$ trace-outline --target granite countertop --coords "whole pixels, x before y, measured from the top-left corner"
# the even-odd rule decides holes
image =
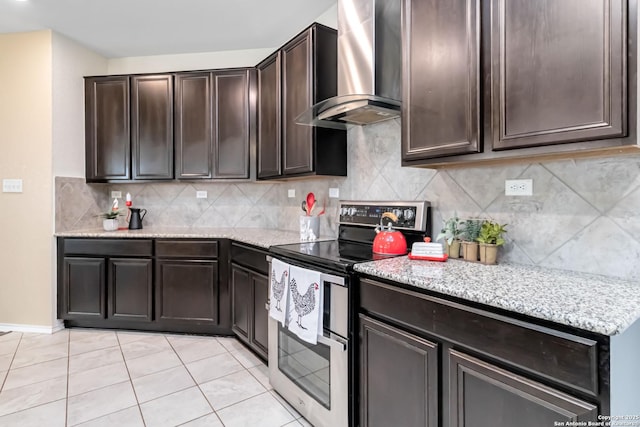
[[[138,230],[130,230],[106,231],[99,229],[78,230],[62,232],[56,232],[54,236],[61,237],[107,238],[226,238],[268,249],[270,246],[300,242],[300,232],[257,228],[212,228],[196,227],[192,228],[186,227],[149,227]],[[323,237],[318,240],[333,240],[333,237]]]
[[[533,266],[510,264],[487,265],[456,260],[437,262],[410,260],[406,256],[357,264],[353,267],[357,272],[405,284],[419,289],[432,291],[538,318],[609,336],[619,334],[640,318],[640,283],[608,277]]]

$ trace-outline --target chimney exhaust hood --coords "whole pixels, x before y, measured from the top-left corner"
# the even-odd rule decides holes
[[[399,117],[401,105],[401,0],[338,0],[338,96],[319,102],[296,118],[296,123],[313,126],[344,129],[349,125],[366,125]]]

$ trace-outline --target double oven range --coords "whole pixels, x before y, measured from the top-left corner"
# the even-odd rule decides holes
[[[313,345],[301,340],[278,321],[269,318],[269,375],[272,386],[281,395],[301,414],[316,427],[325,426],[339,427],[356,425],[356,401],[357,373],[355,368],[357,353],[356,309],[358,295],[357,278],[353,272],[353,264],[387,257],[372,252],[375,229],[385,212],[392,212],[399,218],[393,227],[403,232],[410,250],[412,243],[430,235],[430,210],[428,202],[393,202],[341,201],[339,208],[339,234],[337,240],[318,241],[270,247],[270,257],[292,265],[320,273],[323,290],[322,334],[317,336],[317,344]]]

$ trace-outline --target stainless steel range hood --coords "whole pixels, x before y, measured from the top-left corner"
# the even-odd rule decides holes
[[[298,124],[345,129],[348,124],[364,125],[391,119],[400,116],[401,96],[401,0],[338,0],[338,96],[319,102],[296,118]]]

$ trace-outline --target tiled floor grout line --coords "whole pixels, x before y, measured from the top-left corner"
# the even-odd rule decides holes
[[[99,348],[91,348],[93,340],[96,346],[100,346],[100,332],[92,336],[90,330],[86,337],[77,333],[72,335],[72,330],[67,330],[66,337],[60,340],[54,338],[51,343],[44,342],[47,340],[32,339],[31,334],[26,340],[24,334],[20,335],[11,355],[11,361],[4,377],[0,383],[0,392],[4,391],[4,388],[8,382],[10,373],[22,369],[58,360],[61,369],[64,365],[61,357],[32,363],[12,369],[19,351],[27,353],[33,351],[37,354],[39,348],[44,352],[50,347],[58,347],[50,354],[62,353],[64,348],[59,345],[66,344],[66,373],[54,378],[40,380],[33,383],[18,386],[25,387],[58,378],[61,383],[63,376],[66,379],[64,397],[54,400],[45,402],[26,408],[1,415],[3,417],[56,403],[57,410],[62,411],[62,399],[64,399],[64,414],[59,413],[59,422],[66,427],[70,427],[70,400],[83,394],[93,392],[116,385],[123,387],[126,382],[132,390],[135,398],[135,404],[121,409],[86,420],[82,420],[81,424],[93,422],[113,415],[123,411],[131,411],[136,405],[141,424],[146,427],[149,420],[145,420],[141,405],[182,392],[193,387],[190,385],[162,396],[158,396],[141,404],[131,373],[129,363],[140,358],[150,356],[145,354],[129,359],[125,357],[124,346],[137,340],[122,342],[118,331],[112,331],[116,339],[115,345]],[[211,412],[190,420],[182,422],[176,425],[188,424],[197,420],[211,416],[215,414],[215,418],[220,425],[225,425],[218,411],[229,408],[260,396],[262,400],[266,399],[265,393],[271,398],[279,411],[283,410],[293,418],[288,423],[300,422],[302,417],[295,409],[287,407],[282,400],[268,384],[263,384],[265,362],[253,354],[232,337],[223,337],[230,340],[221,340],[214,336],[210,337],[220,346],[218,353],[209,355],[206,341],[195,340],[194,343],[205,343],[201,349],[189,350],[190,342],[176,340],[175,345],[169,338],[175,335],[153,334],[154,337],[163,337],[157,341],[150,339],[148,344],[152,349],[156,342],[168,343],[169,347],[179,362],[178,365],[166,368],[137,377],[136,380],[153,375],[159,375],[159,379],[163,380],[162,373],[178,368],[184,369],[192,382],[198,389],[205,400]],[[260,391],[256,395],[243,398],[216,410],[204,391],[201,385],[239,373],[248,374],[251,379],[260,385]],[[116,383],[94,388],[70,396],[72,377],[77,374],[87,373],[87,378],[92,375],[90,371],[118,364],[123,363],[126,370],[126,377],[122,375],[122,380]],[[189,364],[196,363],[211,358],[224,355],[231,356],[231,360],[238,364],[239,370],[199,383],[187,366],[184,357],[190,358],[195,356],[195,360],[189,360]],[[91,356],[81,361],[77,367],[83,367],[77,372],[71,373],[71,358],[95,352],[95,356]],[[31,379],[40,379],[40,372],[36,367],[37,377],[26,376],[22,375],[15,378],[18,382]],[[86,378],[79,378],[75,384],[79,386],[78,390],[86,388],[89,383],[85,384]],[[95,365],[116,357],[118,353],[122,361],[117,361],[96,367]],[[19,358],[24,361],[31,361],[31,354],[25,354]],[[72,349],[83,349],[79,353],[71,355]],[[110,354],[107,359],[100,353],[104,351]],[[153,335],[149,334],[140,338],[141,341]],[[212,353],[218,351],[217,347],[211,346]],[[48,399],[47,392],[43,391],[44,400]],[[26,344],[27,350],[20,347]],[[141,347],[144,353],[147,348]],[[102,381],[93,385],[103,384]],[[86,362],[93,360],[93,364]],[[104,334],[110,338],[109,334]],[[47,411],[50,409],[41,409]]]
[[[122,349],[122,343],[120,342],[120,338],[116,330],[115,334],[118,345],[119,350],[120,348],[120,353],[122,357],[123,362],[127,371],[127,374],[129,378],[129,384],[133,390],[134,396],[136,400],[136,405],[142,421],[144,427],[146,427],[146,423],[140,406],[140,402],[138,398],[136,390],[133,383],[133,379],[131,378],[131,374],[124,353]]]
[[[65,404],[65,418],[64,423],[65,427],[69,426],[68,425],[69,407],[69,392],[70,374],[71,376],[70,369],[70,363],[71,357],[70,353],[71,349],[70,350],[71,344],[71,334],[69,331],[67,338],[68,349],[67,350],[67,379],[66,383]]]
[[[199,382],[194,378],[192,374],[189,370],[182,358],[174,346],[168,338],[167,340],[170,346],[180,361],[182,365],[187,372],[190,377],[209,406],[218,419],[222,422],[217,412],[213,407],[213,406],[201,388]],[[198,418],[202,418],[211,414],[206,414]],[[182,424],[193,421],[194,420],[190,420]],[[207,357],[203,358],[198,360],[203,360]],[[220,344],[225,350],[227,349]]]

